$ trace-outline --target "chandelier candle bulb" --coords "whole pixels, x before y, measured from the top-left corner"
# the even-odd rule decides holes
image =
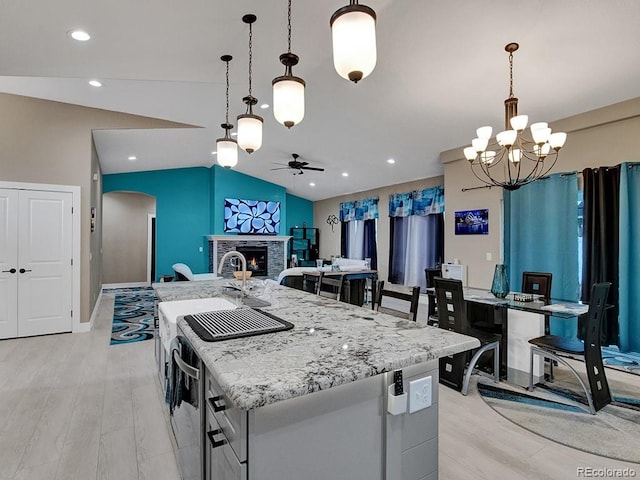
[[[490,140],[489,139],[491,138],[493,130],[491,126],[483,126],[485,127],[481,127],[476,130],[477,138]]]
[[[563,132],[558,132],[551,134],[549,137],[549,146],[557,151],[561,149],[564,144],[566,140],[567,136],[567,134]]]
[[[472,145],[476,152],[480,153],[485,151],[488,145],[488,139],[477,138],[472,140]]]
[[[523,131],[526,127],[528,123],[528,116],[526,115],[517,115],[519,116],[512,117],[510,121],[510,123],[513,129],[517,131]]]

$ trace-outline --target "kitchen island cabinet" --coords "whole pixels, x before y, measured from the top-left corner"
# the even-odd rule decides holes
[[[216,342],[203,342],[182,317],[178,319],[179,330],[201,358],[204,374],[202,391],[203,443],[205,451],[205,475],[220,480],[228,478],[253,480],[316,479],[383,480],[437,478],[438,439],[437,414],[438,358],[476,347],[477,339],[408,321],[266,282],[254,282],[253,295],[271,304],[262,309],[294,324],[294,329],[276,333]],[[404,372],[404,389],[409,392],[411,380],[431,377],[431,406],[415,413],[388,414],[388,396],[394,370]],[[208,295],[225,295],[223,280],[209,285],[192,286],[179,292],[166,285],[156,289],[160,299],[201,298],[196,290],[208,289]]]

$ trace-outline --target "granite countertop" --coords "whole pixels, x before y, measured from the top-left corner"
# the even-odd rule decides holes
[[[248,410],[283,400],[330,388],[393,370],[422,363],[480,346],[477,339],[434,327],[424,326],[365,308],[343,303],[279,285],[274,281],[251,280],[252,294],[272,304],[261,309],[294,324],[294,328],[287,331],[216,342],[205,342],[197,336],[181,316],[177,324],[192,344],[231,402],[239,408]],[[160,301],[180,300],[225,295],[225,286],[230,280],[153,284]]]

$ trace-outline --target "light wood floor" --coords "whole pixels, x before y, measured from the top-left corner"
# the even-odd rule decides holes
[[[163,402],[155,372],[153,340],[127,345],[109,346],[109,337],[113,307],[113,296],[103,295],[98,316],[91,333],[57,335],[0,341],[0,480],[91,480],[95,479],[132,480],[179,480]],[[640,465],[629,464],[581,452],[544,439],[513,424],[496,413],[473,391],[466,397],[445,387],[440,387],[440,480],[493,479],[577,479],[576,467],[613,468],[631,467],[640,475]]]

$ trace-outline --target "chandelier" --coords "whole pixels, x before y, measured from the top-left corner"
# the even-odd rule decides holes
[[[291,0],[288,0],[288,52],[280,55],[280,61],[285,67],[285,75],[274,78],[272,82],[273,92],[273,109],[276,120],[288,128],[290,128],[301,122],[304,116],[304,99],[305,81],[301,78],[294,76],[292,72],[292,67],[298,64],[299,57],[291,52]]]
[[[487,185],[502,187],[507,190],[515,190],[544,176],[551,170],[557,161],[558,153],[566,141],[567,133],[559,132],[553,133],[546,122],[533,123],[529,127],[531,138],[524,137],[528,122],[528,115],[517,115],[518,100],[513,93],[513,54],[520,46],[516,43],[510,43],[504,47],[509,54],[510,89],[509,96],[505,101],[505,130],[498,133],[492,142],[492,126],[484,126],[476,130],[477,138],[472,140],[472,146],[464,149],[465,158],[470,162],[471,170],[478,179]]]
[[[242,99],[247,106],[245,114],[237,116],[238,127],[237,144],[244,150],[250,154],[259,149],[262,144],[262,136],[263,118],[253,113],[253,106],[257,104],[258,100],[252,96],[252,24],[256,21],[257,17],[252,14],[247,14],[242,17],[243,22],[249,24],[249,57],[248,78],[249,82],[248,95]]]
[[[221,126],[225,131],[224,137],[216,140],[217,152],[217,160],[220,165],[226,168],[232,168],[237,164],[238,158],[237,142],[230,137],[230,131],[233,127],[233,125],[229,123],[229,63],[232,59],[232,55],[222,55],[221,60],[226,63],[226,112],[225,123],[221,124]]]
[[[375,67],[377,58],[376,49],[376,34],[375,30],[376,14],[374,10],[367,6],[358,4],[358,0],[350,0],[349,5],[339,9],[332,15],[330,22],[332,36],[334,67],[340,76],[356,83],[370,74]]]

